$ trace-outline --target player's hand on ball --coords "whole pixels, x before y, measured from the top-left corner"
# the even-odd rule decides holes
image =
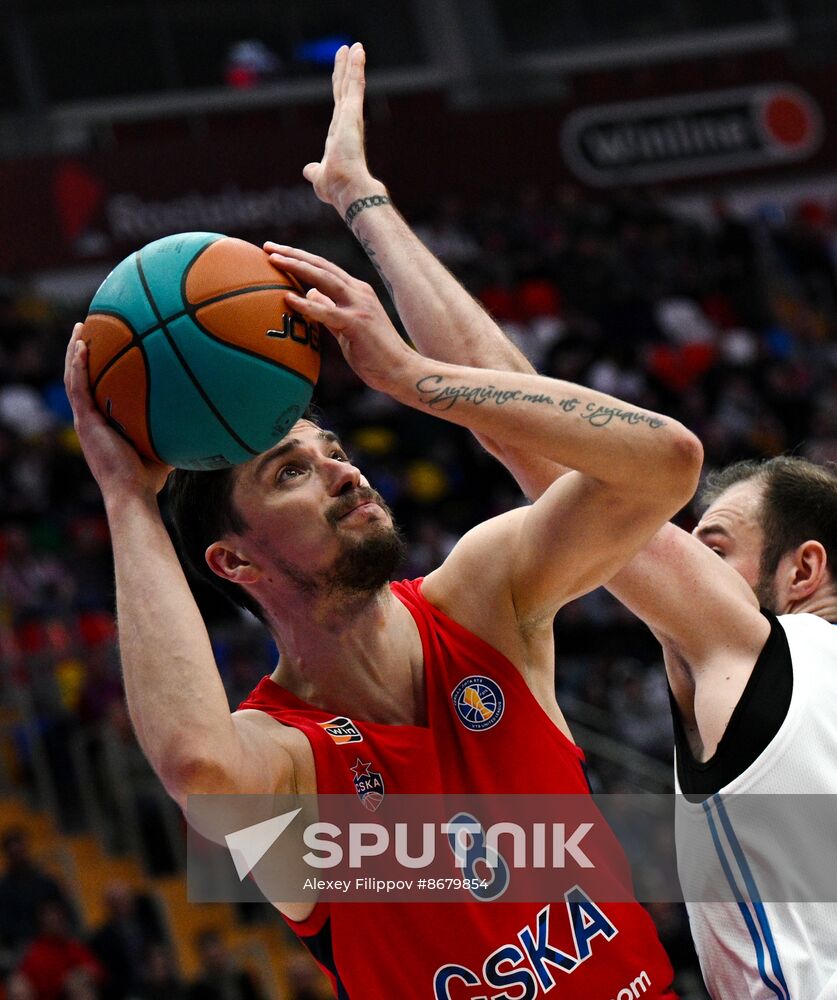
[[[294,275],[303,285],[311,286],[305,297],[287,292],[287,302],[307,320],[321,323],[334,335],[346,360],[358,376],[370,387],[389,393],[399,384],[415,355],[411,348],[404,342],[389,319],[373,288],[367,283],[354,278],[333,262],[299,249],[269,243],[264,246],[276,268]]]
[[[365,157],[363,110],[365,83],[365,51],[359,42],[350,47],[342,46],[336,54],[332,80],[334,103],[334,109],[321,161],[307,164],[303,171],[304,177],[311,183],[318,198],[322,201],[335,207],[343,215],[353,199],[384,192],[383,185],[371,177]]]
[[[115,496],[124,496],[126,491],[156,495],[165,483],[171,467],[142,458],[131,444],[110,426],[96,407],[90,389],[88,370],[88,349],[81,337],[83,323],[77,323],[74,327],[65,360],[64,383],[74,416],[74,424],[86,461],[106,500]]]

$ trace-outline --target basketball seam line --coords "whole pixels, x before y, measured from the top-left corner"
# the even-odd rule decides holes
[[[281,284],[253,286],[225,293],[204,301],[197,305],[191,304],[187,307],[139,333],[131,326],[123,315],[113,310],[102,309],[90,312],[88,317],[98,315],[112,316],[123,321],[132,333],[132,341],[119,350],[105,365],[100,371],[93,386],[94,391],[100,380],[114,364],[118,361],[133,347],[139,347],[143,340],[152,334],[161,330],[165,324],[173,322],[186,316],[192,319],[205,334],[209,332],[197,321],[196,313],[200,309],[235,296],[261,290],[285,290],[296,291],[295,286]],[[313,381],[301,376],[306,381],[313,385]],[[155,308],[155,316],[162,316]],[[280,367],[285,368],[279,361],[275,363]],[[288,367],[288,371],[296,371]],[[257,358],[262,356],[254,354]]]
[[[292,285],[278,284],[253,285],[238,289],[228,291],[197,303],[191,303],[184,295],[183,300],[190,303],[187,307],[168,317],[165,322],[169,323],[184,316],[192,316],[198,310],[236,296],[264,290],[280,290],[297,291]],[[159,329],[162,324],[158,323],[137,335],[142,339]]]
[[[216,335],[210,330],[203,326],[196,316],[192,316],[191,318],[196,327],[207,337],[217,343],[263,362],[297,377],[308,384],[313,388],[315,384],[314,380],[309,378],[301,372],[275,359],[267,357],[238,344],[234,345]]]
[[[155,442],[150,413],[150,403],[152,387],[152,374],[150,361],[142,343],[142,338],[137,334],[136,346],[142,359],[146,374],[146,389],[144,405],[145,415],[145,427],[151,447],[158,458],[162,463],[162,458]],[[145,282],[140,259],[140,251],[137,251],[134,256],[135,265],[144,291],[153,311],[156,311]]]
[[[194,312],[187,310],[190,318],[197,328],[212,340],[226,346],[233,346],[214,334],[200,322],[197,316],[198,309],[250,291],[256,291],[262,288],[277,290],[287,290],[299,293],[303,292],[302,287],[297,279],[292,275],[284,273],[292,281],[291,285],[279,283],[262,286],[254,286],[224,293],[203,302],[194,308]],[[301,379],[313,388],[314,380],[308,378],[300,372],[274,359],[265,357],[240,345],[235,345],[236,349],[247,355],[268,363]],[[200,249],[183,269],[180,284],[182,301],[191,304],[187,294],[187,288],[188,278],[192,268],[206,247]]]
[[[138,347],[142,353],[141,343],[142,337],[124,315],[113,310],[102,309],[88,314],[88,319],[93,315],[111,316],[118,319],[125,324],[131,334],[131,340],[105,363],[91,385],[91,391],[95,392],[102,378],[118,360],[134,347]]]
[[[244,450],[255,456],[260,453],[247,445],[230,426],[211,400],[206,392],[186,362],[168,329],[167,325],[168,321],[163,320],[146,279],[139,250],[136,256],[138,274],[147,298],[151,307],[159,321],[162,331],[175,355],[199,394],[221,425]],[[148,404],[150,407],[150,391],[148,397]],[[150,430],[150,419],[148,425]]]
[[[218,234],[218,237],[203,244],[195,250],[190,260],[186,262],[182,269],[179,283],[180,291],[180,298],[182,303],[189,303],[186,286],[188,277],[197,260],[209,247],[220,242],[224,237]]]
[[[145,407],[145,426],[151,448],[158,461],[162,460],[153,438],[149,413],[151,386],[151,369],[146,353],[143,348],[141,338],[132,325],[121,316],[117,317],[125,322],[132,335],[132,342],[118,354],[121,356],[129,349],[135,346],[138,350],[144,367],[146,379]],[[122,426],[110,417],[106,417],[110,426],[124,439],[136,447]],[[110,369],[115,359],[111,359],[99,374],[91,391],[95,391],[106,371]],[[138,266],[139,251],[134,256]]]

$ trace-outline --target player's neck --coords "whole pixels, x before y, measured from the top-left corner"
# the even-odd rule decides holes
[[[309,605],[306,614],[292,615],[285,612],[276,624],[275,637],[280,653],[279,664],[273,674],[273,680],[305,701],[334,713],[393,724],[419,724],[423,723],[423,668],[421,644],[417,629],[408,611],[393,595],[388,586],[346,613],[345,607],[323,622],[319,613],[313,621]]]
[[[837,582],[830,581],[804,600],[790,604],[786,613],[811,613],[831,622],[837,622]]]

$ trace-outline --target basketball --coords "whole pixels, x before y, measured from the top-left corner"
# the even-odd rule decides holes
[[[242,463],[272,446],[284,436],[309,403],[320,368],[320,330],[286,306],[285,292],[302,291],[296,279],[273,268],[264,252],[253,244],[219,234],[195,232],[168,236],[151,243],[122,261],[107,277],[94,296],[81,334],[89,348],[89,378],[96,405],[114,428],[130,440],[143,456],[180,468],[206,470]]]

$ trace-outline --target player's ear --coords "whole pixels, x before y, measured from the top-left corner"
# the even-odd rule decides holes
[[[790,558],[786,567],[786,576],[787,595],[790,601],[795,602],[808,598],[818,590],[826,580],[828,573],[826,550],[820,542],[815,540],[807,540],[799,545],[795,550],[788,554]]]
[[[238,550],[227,542],[218,541],[213,543],[206,549],[205,558],[208,565],[213,572],[221,578],[237,584],[252,583],[258,579],[262,572]]]

